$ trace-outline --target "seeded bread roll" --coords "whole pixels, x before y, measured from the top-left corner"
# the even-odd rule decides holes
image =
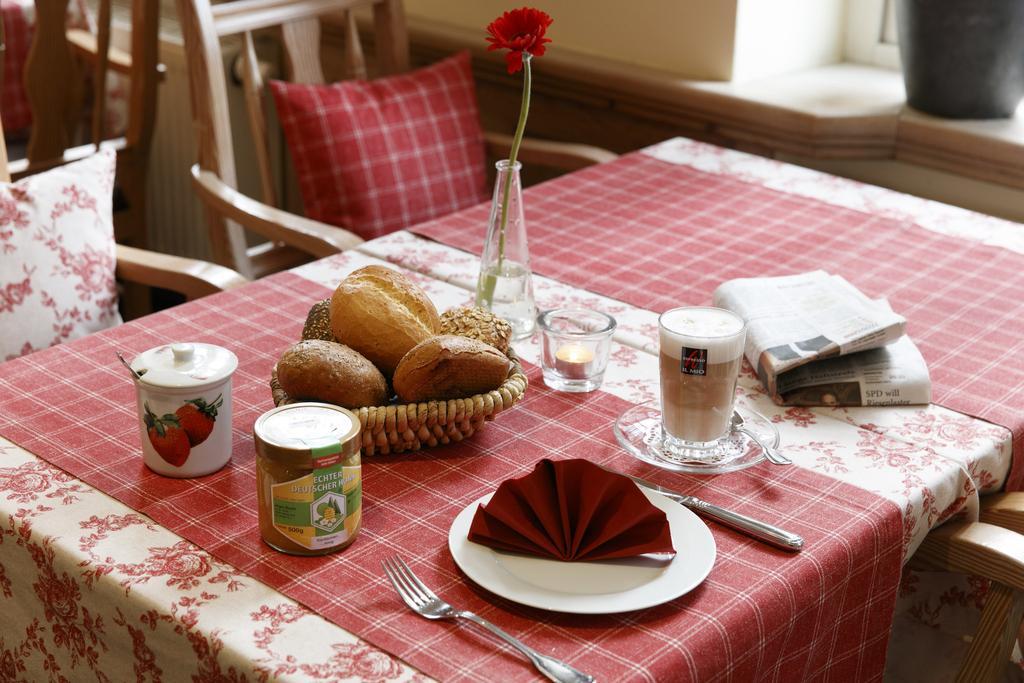
[[[326,299],[313,305],[308,312],[307,318],[302,331],[301,340],[317,339],[336,342],[338,341],[332,331],[330,320],[330,299]]]
[[[396,270],[381,266],[368,266],[355,271],[339,284],[331,299],[330,317],[332,330],[337,339],[367,357],[387,377],[391,377],[403,356],[420,342],[437,334],[440,326],[438,312],[424,291]]]
[[[388,402],[387,381],[372,363],[353,349],[339,343],[322,340],[307,340],[296,343],[284,352],[277,364],[278,383],[292,400],[316,400],[351,408],[383,405]]]
[[[509,359],[495,348],[476,340],[452,335],[440,335],[421,342],[403,357],[394,375],[393,385],[401,402],[410,403],[436,399],[443,400],[466,397],[498,388],[507,377],[510,365]]]
[[[457,307],[445,311],[440,317],[440,333],[462,336],[475,339],[494,347],[503,353],[507,353],[512,333],[512,327],[507,321],[479,307]]]

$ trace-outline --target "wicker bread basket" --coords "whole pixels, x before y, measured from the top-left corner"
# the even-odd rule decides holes
[[[490,420],[519,401],[525,392],[528,382],[516,354],[510,347],[506,353],[512,363],[507,377],[500,387],[485,394],[477,394],[467,398],[394,405],[363,407],[353,410],[359,417],[362,427],[362,453],[367,456],[406,452],[460,441],[471,436],[483,426],[484,422]],[[280,386],[275,365],[270,384],[275,405],[282,405],[296,402],[288,396]]]

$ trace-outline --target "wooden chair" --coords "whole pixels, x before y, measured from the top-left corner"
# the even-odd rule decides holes
[[[130,54],[110,47],[111,0],[100,0],[96,34],[83,29],[66,29],[67,0],[36,0],[35,31],[25,70],[25,88],[33,118],[26,159],[11,162],[9,172],[15,179],[49,168],[83,158],[93,153],[100,143],[114,147],[118,155],[116,183],[124,203],[115,212],[115,234],[118,242],[139,247],[145,246],[145,193],[148,157],[155,124],[157,85],[164,71],[158,60],[159,0],[132,0],[132,44]],[[107,75],[112,72],[126,75],[130,79],[127,128],[123,137],[104,141],[107,98],[106,89]],[[76,132],[82,121],[85,99],[86,73],[91,74],[92,93],[91,122],[91,144],[76,145]]]
[[[929,533],[910,561],[909,567],[916,570],[957,572],[983,577],[991,582],[979,624],[955,680],[962,683],[995,683],[1002,680],[1024,616],[1024,534],[983,521],[975,523],[947,523]],[[1024,509],[1018,506],[1012,514],[1016,526],[1024,519]],[[994,517],[983,513],[982,520]],[[1011,496],[1024,496],[1024,494],[1007,494]]]
[[[222,266],[202,261],[153,252],[125,245],[117,244],[116,249],[116,264],[115,275],[119,281],[169,290],[180,294],[190,300],[245,284],[247,280],[236,272]],[[3,130],[0,124],[0,182],[11,182],[11,175],[8,166]]]
[[[1024,535],[1024,492],[1012,492],[985,496],[981,498],[981,521],[1008,529]]]
[[[409,69],[408,39],[401,0],[244,0],[211,6],[210,0],[177,0],[189,64],[194,126],[198,136],[198,163],[192,168],[193,182],[206,206],[214,260],[254,278],[311,257],[322,257],[354,246],[363,240],[348,230],[307,219],[278,208],[269,150],[266,146],[266,116],[263,110],[264,84],[254,45],[254,32],[270,29],[278,30],[286,58],[290,81],[315,84],[326,82],[321,61],[321,19],[341,23],[346,37],[344,58],[348,74],[365,78],[367,67],[353,8],[372,7],[376,67],[380,75],[400,73]],[[240,35],[242,44],[242,81],[261,183],[262,202],[246,196],[238,191],[220,39]],[[518,155],[523,162],[571,170],[615,158],[615,154],[587,146],[525,140]],[[511,136],[488,134],[485,138],[490,152],[500,157],[507,156]],[[271,241],[251,248],[246,243],[245,228]]]

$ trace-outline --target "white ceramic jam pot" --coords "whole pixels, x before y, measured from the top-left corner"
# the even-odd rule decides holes
[[[219,346],[201,343],[176,343],[155,347],[136,356],[131,363],[132,369],[141,376],[136,382],[137,405],[144,462],[150,469],[164,476],[184,478],[208,475],[220,469],[230,460],[232,445],[232,412],[231,379],[239,361],[233,352]]]

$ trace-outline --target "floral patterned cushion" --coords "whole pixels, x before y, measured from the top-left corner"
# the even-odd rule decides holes
[[[115,152],[104,150],[86,159],[11,183],[0,183],[0,331],[0,359],[6,360],[88,334],[120,323],[114,274],[116,260],[112,218],[112,194],[116,163]]]
[[[307,217],[345,227],[368,239],[470,206],[486,199],[486,177],[484,148],[468,51],[413,72],[371,81],[349,81],[328,85],[310,85],[271,81],[271,88],[297,175]]]

